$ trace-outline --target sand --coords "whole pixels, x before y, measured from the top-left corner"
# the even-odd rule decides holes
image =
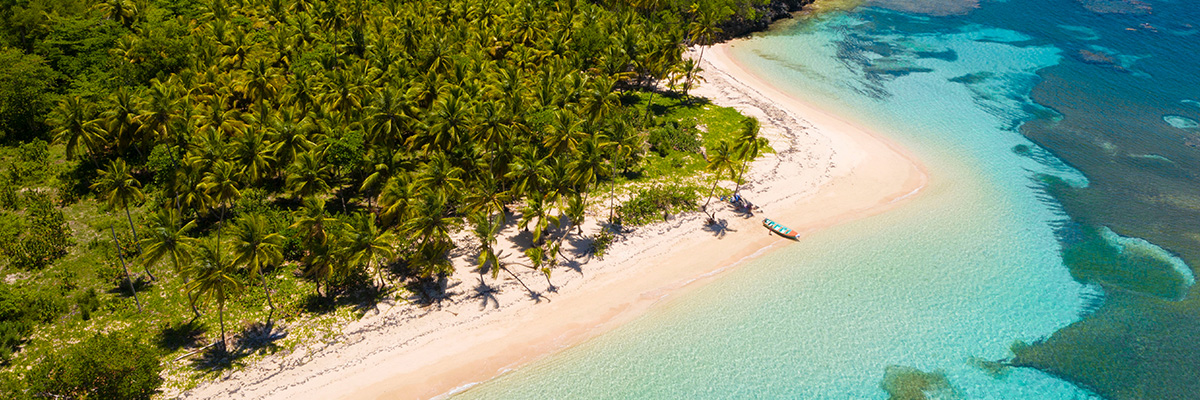
[[[437,397],[463,389],[593,337],[634,318],[663,299],[718,278],[722,272],[769,249],[784,246],[792,242],[769,233],[760,224],[764,215],[806,234],[835,224],[884,212],[918,193],[929,179],[919,163],[905,150],[849,121],[824,112],[776,90],[743,69],[727,53],[733,42],[706,49],[703,61],[705,81],[693,93],[760,119],[763,134],[777,152],[754,161],[741,193],[763,209],[754,217],[739,215],[719,202],[718,217],[727,229],[706,228],[703,214],[692,211],[629,233],[611,247],[603,260],[582,258],[553,272],[554,293],[547,290],[547,280],[538,272],[518,267],[513,269],[539,296],[535,298],[513,279],[479,277],[470,266],[476,246],[463,233],[454,256],[459,271],[449,279],[448,298],[435,305],[384,304],[325,340],[264,358],[179,395],[189,399],[420,399]],[[521,236],[515,226],[509,226],[500,234],[506,260],[519,262]],[[585,235],[598,229],[594,223],[585,225]],[[590,215],[592,221],[603,219],[605,215]]]

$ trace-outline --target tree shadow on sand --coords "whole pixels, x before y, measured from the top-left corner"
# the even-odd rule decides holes
[[[345,279],[326,288],[327,293],[323,294],[312,293],[305,298],[304,307],[305,311],[318,314],[331,312],[340,307],[351,306],[356,312],[364,312],[374,309],[380,303],[388,299],[390,294],[388,288],[381,288],[373,278],[361,271]]]
[[[492,304],[495,309],[499,309],[500,305],[498,300],[495,295],[499,290],[491,286],[487,285],[482,275],[478,275],[478,284],[474,289],[475,293],[470,297],[480,299],[480,310],[487,309],[489,304]]]
[[[107,293],[127,298],[132,297],[129,278],[125,277],[121,277],[115,281],[115,285],[107,291]],[[133,281],[133,286],[137,293],[140,294],[147,291],[154,286],[153,282],[140,276],[137,276]]]
[[[202,371],[217,372],[242,365],[241,360],[248,356],[264,351],[272,353],[280,348],[276,342],[286,337],[288,332],[272,323],[253,323],[228,340],[229,350],[222,349],[220,344],[219,339],[200,351],[197,357],[191,360],[192,368]]]
[[[203,336],[208,330],[200,321],[196,320],[186,322],[182,322],[177,324],[164,326],[160,331],[156,339],[156,346],[169,352],[173,352],[183,348],[190,348],[197,347],[202,342]]]
[[[727,220],[718,218],[710,223],[706,223],[703,229],[713,234],[713,236],[719,239],[724,237],[728,232],[737,232],[736,230],[729,227]]]
[[[418,277],[409,281],[405,285],[406,289],[411,293],[407,298],[408,301],[422,307],[433,305],[441,305],[442,302],[451,298],[457,293],[454,289],[460,286],[461,282],[451,282],[446,275],[435,275],[428,277]]]

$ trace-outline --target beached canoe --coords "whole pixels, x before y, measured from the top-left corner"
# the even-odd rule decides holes
[[[797,232],[780,224],[769,219],[763,219],[763,225],[769,229],[782,236],[796,240]]]

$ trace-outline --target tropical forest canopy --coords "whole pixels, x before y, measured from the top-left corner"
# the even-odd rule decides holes
[[[761,0],[563,0],[330,0],[0,0],[0,139],[8,149],[0,182],[0,226],[5,274],[21,271],[30,283],[0,287],[0,359],[8,363],[35,327],[68,313],[97,313],[97,293],[66,273],[46,274],[58,260],[91,260],[74,254],[95,250],[97,263],[113,263],[109,290],[129,294],[138,309],[159,307],[137,295],[150,282],[169,282],[180,295],[168,306],[197,318],[206,304],[216,305],[224,351],[225,306],[248,286],[259,286],[270,304],[272,270],[290,264],[322,296],[329,296],[353,276],[373,276],[386,286],[389,276],[419,280],[437,279],[453,272],[446,254],[456,247],[451,232],[472,230],[481,244],[479,267],[496,275],[506,266],[491,248],[499,226],[513,221],[533,233],[534,245],[522,257],[547,276],[559,260],[566,225],[578,225],[604,195],[654,151],[701,151],[695,132],[655,117],[655,101],[683,104],[699,64],[682,56],[688,44],[707,44],[719,36],[721,22],[754,13]],[[731,180],[760,150],[756,124],[747,120],[735,123],[744,137],[705,146],[709,169]],[[18,395],[82,397],[101,389],[31,381]],[[70,214],[96,221],[92,242],[109,246],[81,249],[68,224]],[[662,188],[651,191],[674,207],[696,201],[696,191]],[[162,382],[141,373],[120,378],[155,387]],[[608,225],[621,224],[609,194]],[[116,340],[109,336],[95,336],[85,343]],[[660,83],[669,83],[676,93],[661,93]]]

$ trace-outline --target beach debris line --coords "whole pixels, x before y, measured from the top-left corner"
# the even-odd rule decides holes
[[[792,239],[796,239],[798,232],[797,232],[770,219],[765,218],[763,221],[763,225],[772,231],[782,236]]]

